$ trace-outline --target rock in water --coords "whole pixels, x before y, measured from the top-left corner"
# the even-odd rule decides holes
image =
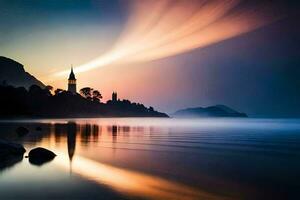
[[[10,167],[19,162],[23,159],[23,155],[25,152],[26,151],[24,147],[20,144],[10,142],[2,140],[0,140],[0,170]]]
[[[26,151],[24,147],[20,144],[10,142],[2,140],[0,140],[0,159],[2,156],[11,155],[23,155]]]
[[[27,128],[23,127],[18,127],[16,130],[17,133],[19,137],[21,137],[26,135],[30,132],[29,131]]]
[[[55,158],[56,154],[55,154],[51,151],[44,148],[39,147],[34,149],[33,149],[29,152],[28,157],[29,157],[29,161],[31,164],[38,165],[43,165],[43,164],[52,160]]]

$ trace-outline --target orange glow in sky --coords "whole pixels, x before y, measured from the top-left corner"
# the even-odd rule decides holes
[[[238,8],[240,1],[236,0],[222,0],[200,1],[196,0],[182,1],[163,0],[157,1],[150,0],[148,1],[130,1],[131,3],[128,7],[129,16],[124,29],[116,43],[111,49],[98,57],[86,63],[75,67],[75,73],[79,73],[89,71],[93,69],[114,64],[135,63],[146,62],[173,56],[187,52],[197,48],[202,48],[215,43],[238,36],[256,29],[270,23],[274,18],[266,9],[263,5],[259,9],[254,7],[242,8]],[[54,74],[57,78],[62,77],[66,77],[70,69],[64,71],[60,71]]]
[[[226,70],[224,61],[228,60],[232,66],[240,66],[238,62],[245,57],[250,57],[244,62],[252,66],[252,61],[257,60],[256,48],[267,47],[263,41],[269,37],[268,25],[282,18],[285,11],[281,11],[282,4],[275,5],[271,2],[236,0],[128,0],[117,3],[98,3],[92,4],[88,1],[81,2],[87,7],[80,9],[74,4],[61,10],[51,9],[45,4],[45,9],[50,9],[40,20],[37,16],[39,8],[23,8],[27,21],[19,17],[22,13],[11,13],[7,25],[13,28],[10,32],[15,34],[4,34],[1,38],[5,43],[1,47],[1,55],[11,58],[23,64],[26,70],[47,85],[51,85],[55,88],[67,89],[67,81],[72,63],[77,80],[77,91],[84,87],[91,87],[100,91],[103,97],[103,102],[111,98],[112,91],[117,91],[120,99],[128,99],[134,102],[140,102],[147,106],[152,106],[156,109],[165,112],[172,112],[182,107],[223,103],[235,105],[240,103],[231,101],[227,95],[221,96],[222,92],[231,82],[240,78],[231,78],[235,73],[228,74],[222,78],[215,80],[214,67],[218,70]],[[28,26],[18,26],[17,22],[24,25],[26,21]],[[260,28],[256,33],[244,35]],[[246,98],[247,94],[238,94]]]

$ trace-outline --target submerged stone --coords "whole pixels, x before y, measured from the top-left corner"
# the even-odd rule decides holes
[[[29,161],[31,164],[38,165],[43,165],[43,164],[48,162],[54,159],[56,155],[51,151],[41,147],[37,147],[39,148],[32,149],[29,153],[28,156],[29,157]]]

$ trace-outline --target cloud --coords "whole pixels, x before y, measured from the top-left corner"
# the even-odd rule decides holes
[[[211,45],[240,35],[249,32],[266,25],[277,19],[270,8],[266,5],[262,5],[242,6],[242,2],[237,0],[186,0],[181,1],[167,0],[155,0],[141,1],[135,0],[130,2],[128,9],[128,19],[123,31],[112,49],[96,58],[84,64],[75,67],[74,72],[79,73],[106,66],[119,63],[146,62],[173,56]],[[70,72],[68,70],[55,73],[56,76],[64,76]]]

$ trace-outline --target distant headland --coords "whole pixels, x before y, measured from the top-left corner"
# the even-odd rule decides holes
[[[168,117],[167,114],[156,111],[151,106],[148,108],[139,103],[134,103],[125,99],[122,100],[118,99],[116,91],[112,93],[112,98],[105,103],[101,102],[102,96],[100,92],[89,87],[84,87],[77,92],[77,88],[75,75],[72,68],[68,80],[68,86],[67,90],[59,89],[53,90],[53,86],[46,86],[40,81],[25,71],[23,65],[11,59],[4,57],[0,57],[0,118],[13,117],[31,117],[36,118],[40,117],[44,118],[65,117],[71,118],[76,117]]]
[[[190,118],[209,117],[247,117],[247,114],[238,112],[238,111],[232,109],[227,106],[223,105],[217,105],[213,106],[205,107],[200,107],[190,108],[179,110],[177,111],[173,114],[170,116],[181,118]]]

